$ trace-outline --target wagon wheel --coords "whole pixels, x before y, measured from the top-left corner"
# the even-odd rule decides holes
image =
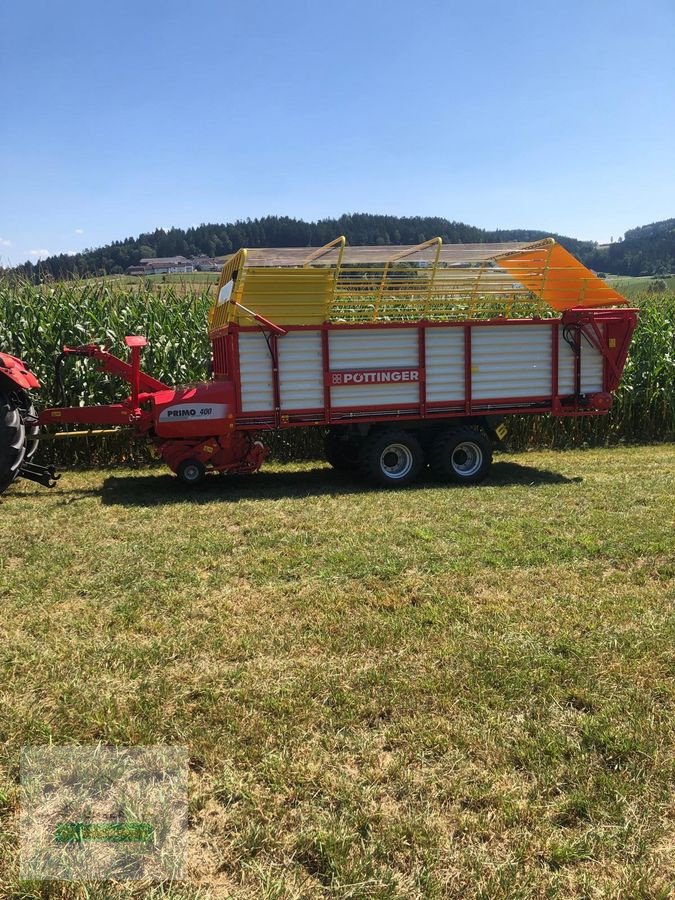
[[[326,459],[335,470],[342,472],[353,472],[358,468],[359,460],[359,444],[349,439],[345,436],[344,432],[339,429],[331,429],[326,438],[324,444],[324,448]]]
[[[460,427],[455,429],[446,429],[437,436],[432,445],[430,455],[430,467],[434,476],[439,480],[467,484],[474,484],[483,481],[487,475],[492,463],[492,444],[487,435],[481,430],[468,427]]]
[[[425,461],[424,452],[420,443],[412,433],[401,430],[373,431],[365,440],[359,454],[359,463],[361,471],[365,477],[381,485],[391,487],[401,487],[411,483],[417,479],[423,469]]]

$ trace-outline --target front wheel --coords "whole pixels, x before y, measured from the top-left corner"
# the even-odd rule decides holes
[[[430,467],[434,476],[441,481],[448,481],[465,484],[476,484],[484,480],[488,473],[492,462],[492,444],[485,432],[473,428],[463,427],[443,431],[437,436],[432,445],[430,457]]]
[[[389,487],[401,487],[411,483],[418,478],[425,462],[422,446],[414,435],[406,431],[389,430],[370,433],[362,446],[359,455],[359,466],[364,476],[375,483]]]

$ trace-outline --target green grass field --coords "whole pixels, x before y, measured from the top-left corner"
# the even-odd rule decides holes
[[[649,288],[650,284],[656,279],[652,276],[620,276],[608,275],[606,280],[613,288],[631,301],[640,298]],[[675,293],[675,275],[666,275],[658,280],[665,281],[666,287],[665,293]]]
[[[0,531],[2,614],[0,733],[0,898],[301,898],[645,898],[670,897],[675,883],[675,518],[675,445],[498,456],[489,482],[477,489],[449,489],[426,483],[402,492],[381,492],[337,475],[320,463],[272,466],[255,477],[212,478],[203,490],[188,496],[171,476],[157,469],[69,472],[52,492],[20,482],[3,498]],[[42,885],[17,882],[16,818],[19,747],[48,743],[186,744],[191,757],[190,882],[182,885]]]

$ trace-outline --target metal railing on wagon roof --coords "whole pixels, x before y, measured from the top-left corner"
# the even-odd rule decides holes
[[[280,324],[316,324],[325,321],[359,323],[397,321],[438,321],[505,316],[551,315],[573,307],[607,307],[627,304],[625,299],[551,238],[539,241],[483,244],[443,244],[440,236],[413,246],[348,246],[343,236],[319,248],[253,248],[240,250],[226,261],[220,278],[217,301],[211,311],[210,328],[212,332],[234,321],[250,325],[244,306]]]

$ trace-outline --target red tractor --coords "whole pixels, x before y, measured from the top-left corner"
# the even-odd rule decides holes
[[[37,414],[30,396],[40,384],[18,358],[0,353],[0,492],[21,476],[51,487],[57,478],[53,467],[36,465],[34,458],[42,428],[63,429],[72,437],[97,431],[69,431],[71,425],[127,429],[153,443],[159,456],[188,486],[200,482],[208,472],[249,473],[257,471],[265,457],[264,432],[314,425],[327,430],[326,455],[335,468],[359,471],[380,485],[399,486],[413,482],[428,463],[438,480],[479,483],[489,472],[493,448],[507,432],[502,420],[509,414],[606,415],[620,379],[638,316],[617,293],[551,239],[527,244],[442,245],[440,238],[412,247],[348,247],[341,237],[320,249],[239,250],[224,265],[209,322],[213,376],[210,381],[184,387],[169,386],[140,370],[144,336],[127,336],[128,362],[95,343],[63,348],[61,359],[80,355],[131,386],[129,396],[118,404],[47,408]]]

